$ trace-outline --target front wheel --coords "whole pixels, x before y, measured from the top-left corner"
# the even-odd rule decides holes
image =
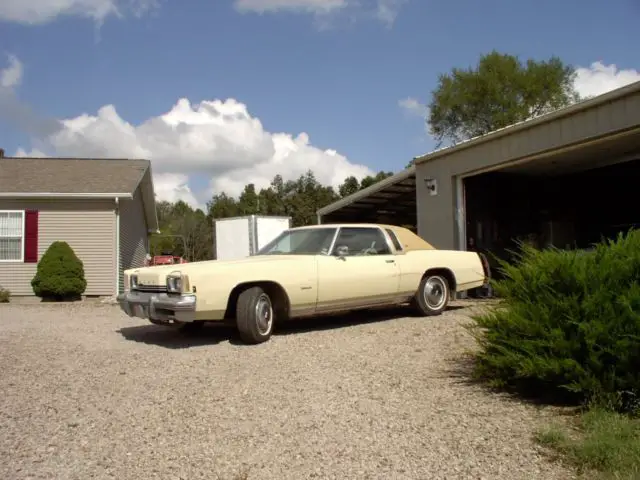
[[[432,316],[441,314],[445,309],[449,301],[450,295],[450,291],[448,281],[443,277],[439,275],[433,275],[427,274],[422,279],[419,286],[412,303],[415,309],[421,314],[425,316]]]
[[[239,296],[236,307],[236,320],[241,339],[246,343],[251,344],[257,344],[262,343],[270,339],[272,333],[274,320],[274,311],[270,297],[261,287],[253,287],[243,291]]]

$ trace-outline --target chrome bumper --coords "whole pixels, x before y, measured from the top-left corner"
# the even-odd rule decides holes
[[[154,323],[161,323],[172,324],[178,322],[183,323],[194,322],[196,314],[196,295],[169,295],[165,293],[155,293],[134,291],[130,291],[118,296],[117,299],[121,309],[130,317],[134,317],[151,320]]]

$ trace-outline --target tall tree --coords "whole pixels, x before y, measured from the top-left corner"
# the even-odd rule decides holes
[[[356,177],[350,176],[345,179],[343,183],[339,187],[339,193],[341,197],[345,197],[357,192],[361,188],[360,183]]]
[[[388,172],[380,171],[374,176],[368,176],[363,178],[360,183],[360,189],[366,188],[372,185],[393,175],[393,172]]]
[[[240,215],[240,209],[235,198],[229,196],[224,192],[219,193],[221,194],[214,195],[212,199],[207,203],[208,215],[209,219],[222,218],[226,218]]]
[[[438,140],[438,147],[447,140],[454,144],[466,139],[481,135],[571,104],[580,99],[573,85],[576,71],[570,66],[566,65],[557,57],[552,57],[546,61],[538,61],[530,59],[523,63],[516,56],[499,53],[495,50],[481,57],[476,67],[464,69],[454,68],[450,73],[440,75],[437,87],[432,93],[427,121],[431,134]]]
[[[253,183],[251,183],[246,185],[238,200],[238,204],[239,210],[242,215],[258,214],[261,213],[261,208],[265,205],[261,205],[260,198],[257,192]]]

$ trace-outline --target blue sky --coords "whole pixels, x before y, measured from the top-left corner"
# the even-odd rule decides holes
[[[261,183],[276,173],[294,176],[307,168],[317,168],[320,180],[334,184],[341,175],[381,170],[400,171],[412,157],[434,147],[418,110],[403,108],[399,102],[408,97],[426,103],[440,73],[475,64],[481,54],[494,49],[540,60],[555,54],[576,67],[584,67],[581,85],[598,93],[631,81],[640,69],[640,52],[636,42],[640,5],[636,0],[573,0],[553,1],[460,0],[456,2],[429,0],[360,0],[360,6],[337,8],[327,15],[313,9],[319,0],[243,0],[245,8],[277,5],[281,8],[260,13],[239,9],[233,0],[159,1],[155,7],[135,15],[125,3],[119,3],[120,15],[106,15],[100,26],[85,12],[107,11],[115,0],[44,1],[50,18],[30,14],[27,7],[37,0],[3,0],[0,10],[0,62],[0,68],[10,68],[9,55],[13,55],[22,67],[21,79],[3,92],[38,119],[75,119],[74,125],[60,124],[61,132],[43,132],[23,121],[19,125],[11,108],[0,113],[0,146],[13,155],[20,148],[50,155],[149,156],[154,163],[158,189],[165,198],[184,198],[200,202],[213,191],[235,190],[249,179]],[[189,100],[193,109],[198,102],[233,99],[246,106],[246,112],[226,103],[220,106],[210,130],[202,112],[198,118],[185,110],[173,122],[152,120],[170,111],[181,97]],[[272,140],[272,132],[296,135],[305,131],[310,142],[296,147],[294,140]],[[380,2],[388,4],[396,15],[381,15]],[[599,61],[610,70],[586,70]],[[110,104],[116,108],[98,116],[99,108]],[[351,0],[324,0],[324,5],[337,4]],[[74,5],[73,11],[61,11],[60,5]],[[286,6],[306,5],[306,10],[292,9]],[[326,154],[325,149],[335,150],[338,155]],[[76,119],[84,113],[94,118]],[[224,118],[234,124],[227,128]]]

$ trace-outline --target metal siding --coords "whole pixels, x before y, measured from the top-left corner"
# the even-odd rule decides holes
[[[450,166],[447,162],[435,162],[427,172],[422,173],[419,165],[416,177],[416,184],[418,228],[418,235],[426,240],[435,247],[439,249],[453,249],[454,241],[455,210],[454,212],[455,192],[453,187],[454,179]],[[438,193],[434,196],[430,195],[424,180],[427,176],[437,180]],[[453,228],[448,228],[449,224]]]
[[[533,155],[545,151],[634,127],[640,124],[640,92],[624,99],[607,103],[546,124],[539,125],[471,147],[451,152],[451,154],[418,164],[416,168],[416,187],[418,218],[418,234],[438,249],[455,249],[457,234],[455,204],[456,200],[455,179],[458,175],[464,175],[479,170]],[[426,177],[436,178],[438,182],[438,196],[430,196],[423,182]]]
[[[87,284],[85,295],[112,295],[114,291],[115,253],[114,243],[115,239],[114,204],[112,200],[51,200],[0,200],[0,210],[19,209],[35,209],[39,211],[38,259],[40,259],[50,245],[55,241],[66,241],[83,262]],[[37,264],[13,263],[0,263],[0,285],[9,289],[15,296],[34,296],[31,281],[36,272]]]
[[[133,199],[120,200],[120,256],[119,287],[121,293],[124,289],[123,278],[123,273],[126,269],[144,266],[145,257],[148,252],[148,230],[144,213],[144,205],[139,187],[135,193]]]

